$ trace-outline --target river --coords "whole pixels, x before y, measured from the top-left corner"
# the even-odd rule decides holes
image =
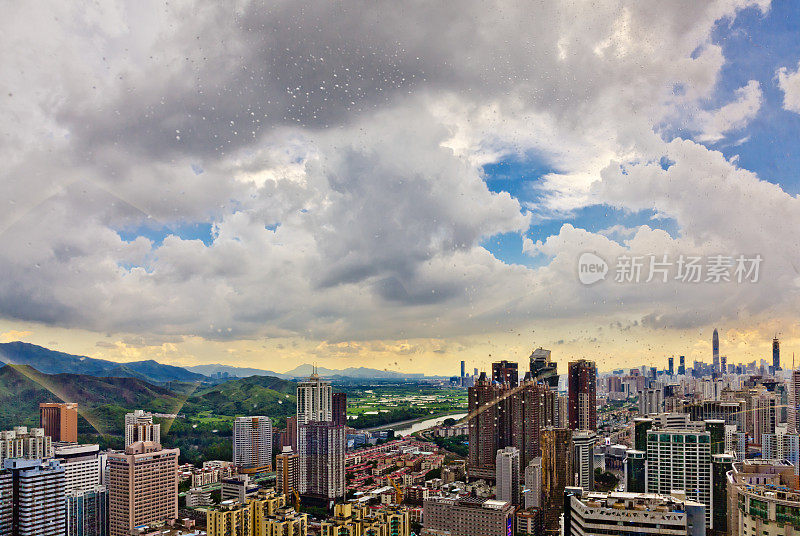
[[[411,423],[405,422],[394,423],[382,426],[381,429],[393,429],[396,436],[405,436],[436,426],[441,425],[444,420],[451,417],[457,421],[463,418],[468,414],[464,413],[458,413],[456,414],[445,415],[433,418]],[[401,428],[394,428],[398,426],[404,426]]]

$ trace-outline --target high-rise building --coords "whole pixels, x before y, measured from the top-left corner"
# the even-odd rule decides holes
[[[502,536],[514,534],[514,506],[510,503],[503,501],[480,498],[453,498],[435,497],[424,501],[423,515],[424,527],[424,533],[433,534],[448,534],[452,536]]]
[[[54,449],[54,457],[59,459],[65,475],[65,488],[67,492],[94,488],[101,484],[101,461],[99,453],[99,444],[59,444]]]
[[[164,449],[159,443],[138,441],[128,446],[124,452],[113,452],[108,455],[110,536],[127,536],[134,527],[158,521],[178,518],[178,467],[179,449]]]
[[[11,430],[0,432],[0,464],[5,459],[15,458],[38,459],[51,458],[53,455],[53,450],[51,438],[45,434],[44,428],[33,428],[29,429],[23,426],[18,426]]]
[[[5,477],[0,477],[0,491],[10,492],[12,517],[10,524],[0,525],[0,533],[16,536],[63,536],[65,532],[65,508],[64,471],[57,460],[48,460],[15,458],[3,460]],[[8,484],[3,491],[3,479]],[[5,516],[0,508],[0,520]]]
[[[685,367],[685,356],[681,355],[680,357],[679,355],[679,360],[678,375],[685,375],[686,372]]]
[[[463,384],[463,380],[465,377],[465,362],[463,359],[460,363],[460,376],[462,380],[462,386]]]
[[[76,490],[67,490],[65,497],[65,523],[66,527],[65,536],[109,536],[109,495],[106,487],[97,485],[91,488]]]
[[[8,471],[3,470],[0,464],[0,535],[5,536],[11,536],[11,530],[14,517],[14,490],[12,474]]]
[[[471,477],[491,479],[495,477],[496,451],[512,445],[520,451],[521,465],[526,465],[534,458],[540,455],[540,428],[554,425],[555,393],[545,384],[533,381],[529,372],[521,385],[515,388],[507,384],[492,383],[487,378],[483,372],[468,392],[468,405],[470,417],[468,422],[469,442],[468,470]]]
[[[40,403],[40,427],[45,430],[45,435],[49,436],[53,441],[68,442],[77,442],[77,428],[78,412],[76,403]]]
[[[773,338],[772,345],[772,354],[773,360],[772,358],[773,367],[776,372],[781,370],[780,361],[780,345],[779,340],[777,336]]]
[[[254,472],[271,469],[272,455],[272,422],[267,416],[248,416],[246,417],[237,417],[234,422],[233,433],[233,462],[245,472]]]
[[[652,428],[654,423],[652,418],[638,417],[634,419],[634,426],[633,430],[634,438],[633,437],[634,449],[642,451],[646,451],[647,447],[647,433]]]
[[[798,428],[800,425],[800,419],[797,418],[800,414],[800,369],[796,369],[792,371],[789,383],[789,394],[788,392],[789,406],[787,415],[788,421],[788,432],[799,432]]]
[[[344,497],[345,493],[345,471],[346,431],[344,427],[334,425],[332,422],[320,422],[312,421],[299,426],[300,460],[300,478],[299,487],[301,493],[332,499]]]
[[[639,395],[639,414],[646,415],[664,412],[665,404],[664,390],[660,382],[656,382],[653,387],[642,390]]]
[[[300,460],[299,455],[292,451],[291,447],[286,446],[281,453],[276,456],[276,486],[278,493],[292,496],[295,492],[299,492]]]
[[[669,376],[673,376],[674,374],[674,357],[669,357],[668,360],[668,372]]]
[[[719,337],[717,329],[715,328],[712,335],[712,347],[713,369],[714,373],[718,373],[720,369],[719,354]]]
[[[298,448],[297,435],[298,428],[297,423],[297,416],[292,416],[286,418],[286,436],[283,442],[283,446],[291,446],[292,450],[296,452]]]
[[[720,356],[720,371],[721,375],[727,374],[727,356],[723,355],[724,356]]]
[[[714,534],[727,535],[728,498],[727,479],[727,473],[732,470],[734,458],[731,454],[714,454],[712,457],[712,489],[711,524]]]
[[[495,453],[502,447],[499,435],[503,427],[499,425],[500,409],[499,396],[499,387],[488,380],[485,372],[482,372],[473,386],[468,389],[468,410],[469,414],[468,427],[469,447],[468,468],[472,473],[484,471],[490,473],[494,472]]]
[[[647,431],[646,493],[668,494],[675,490],[684,490],[688,499],[701,503],[706,506],[706,525],[711,526],[711,438],[709,432],[692,429],[660,429]]]
[[[625,491],[631,493],[645,493],[646,463],[646,452],[634,449],[628,449],[625,461]]]
[[[569,428],[569,396],[561,394],[553,390],[553,402],[554,406],[552,426],[559,428]]]
[[[332,388],[330,383],[319,377],[316,371],[306,380],[298,383],[297,390],[297,422],[298,428],[302,425],[313,421],[320,422],[333,421],[332,406]]]
[[[557,364],[551,361],[551,351],[540,347],[534,350],[530,356],[530,370],[533,380],[547,383],[550,387],[557,387],[559,379],[557,371]]]
[[[496,498],[502,501],[506,501],[516,505],[520,505],[520,454],[518,449],[514,447],[507,447],[498,451],[496,455]]]
[[[154,423],[152,414],[141,410],[136,410],[132,413],[125,414],[125,448],[136,442],[147,442],[160,443],[160,424]]]
[[[648,494],[633,494],[620,492],[608,493],[589,492],[579,488],[568,488],[565,504],[563,536],[578,536],[602,534],[620,536],[663,535],[684,536],[705,536],[706,532],[705,521],[706,513],[704,505],[687,499],[683,493],[676,491],[670,495]]]
[[[512,387],[516,387],[519,383],[518,378],[518,363],[503,360],[492,364],[492,381]]]
[[[559,516],[563,509],[565,487],[569,485],[573,471],[572,431],[568,429],[544,428],[541,433],[542,471],[542,490],[545,528],[548,534],[558,534],[559,522]]]
[[[583,359],[569,363],[568,374],[569,416],[569,428],[573,430],[597,430],[596,405],[596,386],[597,370],[594,362]]]
[[[346,393],[339,392],[337,393],[333,393],[332,398],[332,421],[338,426],[347,426],[347,398]]]
[[[582,430],[573,432],[572,436],[573,460],[573,473],[574,477],[569,485],[580,487],[588,491],[594,491],[594,448],[597,438],[594,432]]]
[[[525,467],[525,489],[523,490],[524,500],[524,506],[526,509],[535,508],[540,508],[542,499],[542,459],[539,457],[534,459]]]

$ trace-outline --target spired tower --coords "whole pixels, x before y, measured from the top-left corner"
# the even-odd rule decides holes
[[[712,338],[713,358],[713,369],[716,373],[720,372],[719,346],[719,336],[716,327],[713,332]]]

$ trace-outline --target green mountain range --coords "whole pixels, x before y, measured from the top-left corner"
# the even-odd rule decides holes
[[[137,378],[110,378],[76,374],[44,374],[29,366],[21,365],[7,365],[0,368],[0,428],[5,429],[15,425],[38,426],[39,402],[53,402],[62,401],[77,402],[79,406],[79,433],[122,436],[124,432],[124,414],[137,409],[160,413],[183,415],[175,423],[182,422],[175,429],[181,429],[186,424],[212,419],[225,423],[238,415],[266,415],[279,421],[296,411],[295,382],[264,376],[236,379],[211,387],[196,383],[170,382],[169,388],[158,386]]]

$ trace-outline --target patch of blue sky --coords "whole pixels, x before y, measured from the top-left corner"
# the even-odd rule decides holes
[[[721,71],[714,95],[704,107],[710,110],[716,109],[735,99],[736,90],[747,85],[750,80],[758,81],[762,90],[763,100],[761,109],[745,128],[731,132],[722,139],[705,145],[724,154],[727,159],[737,158],[737,165],[758,174],[760,178],[780,185],[791,194],[800,194],[800,154],[797,135],[800,130],[800,115],[783,109],[783,92],[779,87],[774,73],[783,66],[795,70],[800,60],[800,20],[797,16],[797,5],[793,2],[774,2],[766,16],[754,7],[741,11],[735,19],[720,21],[712,33],[712,41],[721,47],[726,61]],[[665,132],[667,139],[676,136],[693,139],[697,133],[666,127]]]
[[[556,217],[539,217],[524,236],[534,241],[544,241],[550,236],[558,234],[562,226],[567,223],[579,228],[595,233],[617,226],[625,228],[634,228],[643,225],[663,230],[673,237],[677,237],[679,233],[677,222],[673,219],[660,217],[652,210],[646,210],[633,212],[615,208],[607,205],[591,205],[574,210],[569,214]],[[558,171],[536,155],[532,155],[528,158],[510,157],[499,162],[484,166],[484,179],[492,192],[507,192],[523,203],[536,203],[542,194],[540,183],[542,176]],[[504,263],[519,264],[531,267],[538,267],[550,261],[543,256],[533,256],[523,253],[523,237],[517,232],[499,234],[485,239],[480,244]],[[622,243],[626,237],[617,234],[612,234],[608,237]],[[672,164],[667,161],[661,161],[662,168]]]
[[[178,237],[184,240],[200,240],[207,246],[211,245],[214,241],[213,224],[209,222],[183,222],[162,225],[160,224],[151,224],[147,223],[133,227],[116,230],[122,240],[130,242],[139,237],[144,237],[152,241],[156,247],[160,246],[163,242],[165,238],[171,235]]]

